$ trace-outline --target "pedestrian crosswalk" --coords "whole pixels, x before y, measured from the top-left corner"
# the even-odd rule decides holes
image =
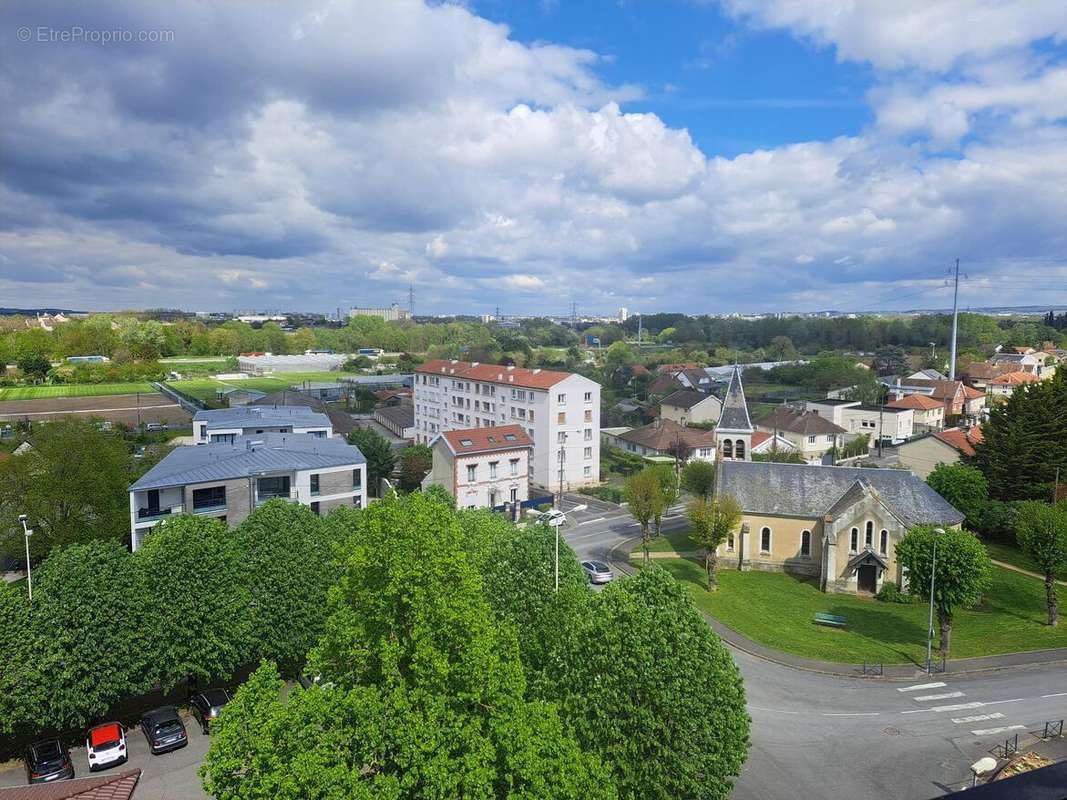
[[[912,695],[911,700],[923,707],[901,710],[900,714],[914,714],[927,712],[938,713],[956,712],[979,709],[987,706],[1021,702],[1021,698],[1017,698],[989,701],[967,700],[965,692],[948,688],[945,682],[933,682],[902,687],[898,687],[898,692],[909,694],[915,692],[925,692],[937,689],[948,689],[941,692]],[[1005,719],[1005,713],[998,712],[979,713],[955,717],[951,717],[952,723],[959,725],[970,725],[978,723]],[[976,728],[969,731],[973,736],[982,737],[1002,734],[1027,729],[1024,724],[1010,723],[988,728]],[[963,702],[937,705],[928,705],[934,702],[959,699]]]

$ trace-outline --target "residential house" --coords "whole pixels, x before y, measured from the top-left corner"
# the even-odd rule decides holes
[[[994,401],[1003,401],[1012,395],[1017,387],[1040,381],[1037,375],[1027,372],[1009,372],[992,379],[987,383],[987,391],[990,398]]]
[[[928,396],[942,403],[945,418],[963,415],[965,411],[966,397],[962,381],[948,381],[908,378],[902,378],[898,376],[884,376],[878,380],[888,387],[895,400],[908,394],[920,394]]]
[[[713,461],[715,457],[716,438],[714,433],[681,425],[668,418],[660,418],[647,425],[637,428],[608,428],[601,431],[604,443],[641,456],[680,458],[684,460],[696,460]]]
[[[1005,364],[994,364],[986,362],[974,362],[966,367],[961,373],[961,377],[965,384],[984,392],[989,380],[996,378],[1006,373],[1014,371],[1012,366]]]
[[[696,391],[705,392],[710,392],[714,383],[710,375],[702,369],[698,368],[688,368],[671,373],[685,388]]]
[[[291,390],[282,390],[271,393],[249,404],[257,406],[303,406],[326,415],[329,419],[335,435],[340,436],[346,436],[357,427],[353,418],[350,414],[339,408],[331,407],[322,401],[299,392]]]
[[[945,408],[943,403],[929,396],[918,394],[909,394],[886,403],[886,407],[896,410],[911,410],[913,414],[913,433],[922,433],[940,429],[944,427]]]
[[[899,462],[921,478],[926,479],[938,464],[955,464],[965,457],[974,456],[974,445],[983,441],[980,427],[975,426],[967,430],[957,428],[935,431],[899,446],[896,450]]]
[[[707,394],[697,391],[687,389],[674,392],[660,401],[660,416],[676,422],[681,425],[697,424],[708,422],[714,423],[718,422],[722,409],[722,401],[713,395]]]
[[[129,488],[132,546],[136,550],[145,536],[156,524],[174,514],[187,513],[218,518],[233,526],[247,517],[251,510],[270,499],[279,498],[301,503],[319,514],[341,505],[362,507],[366,482],[366,462],[360,450],[339,438],[324,438],[303,434],[265,433],[252,436],[237,435],[231,440],[213,442],[194,447],[176,447]]]
[[[780,405],[762,418],[756,421],[756,429],[781,436],[791,443],[807,462],[817,462],[832,449],[839,448],[844,444],[846,430],[823,415],[811,411],[803,412],[786,405]]]
[[[553,492],[560,488],[560,460],[564,462],[563,489],[571,489],[599,483],[600,461],[600,385],[581,375],[564,372],[448,360],[431,360],[418,367],[415,374],[415,437],[417,442],[427,443],[444,431],[515,424],[522,425],[535,445],[531,457],[533,482]]]
[[[913,435],[914,417],[910,409],[876,405],[866,405],[859,402],[836,399],[827,399],[805,402],[805,410],[824,416],[847,432],[846,442],[860,435],[868,435],[871,448],[881,440],[884,444],[896,444],[906,440]]]
[[[649,382],[646,388],[647,393],[650,397],[655,396],[666,396],[677,391],[685,390],[687,387],[671,373],[659,373]]]
[[[423,481],[424,488],[434,484],[444,487],[454,497],[458,508],[498,508],[505,505],[525,502],[529,497],[529,478],[534,442],[520,424],[443,431],[433,439],[430,446],[433,454],[432,468]]]
[[[720,464],[716,477],[716,496],[732,496],[742,508],[742,518],[737,530],[716,550],[720,565],[747,570],[785,571],[816,577],[823,592],[875,594],[888,579],[900,584],[904,576],[894,551],[908,529],[920,524],[959,526],[964,516],[916,476],[904,470],[871,469],[759,462],[727,461]]]
[[[987,404],[987,393],[965,383],[963,386],[964,398],[964,415],[973,422],[977,422],[984,415]]]
[[[374,410],[373,419],[396,436],[403,439],[414,439],[415,431],[415,415],[413,406],[411,403],[381,407]]]
[[[989,363],[996,366],[1004,366],[1009,368],[1011,372],[1028,373],[1042,379],[1045,366],[1045,355],[1036,351],[1032,348],[1019,348],[1009,352],[1000,352],[995,354],[989,359]]]
[[[762,431],[754,431],[751,438],[751,452],[753,455],[760,454],[766,454],[774,452],[792,452],[796,450],[794,445],[780,434],[776,435]]]
[[[238,436],[272,433],[303,433],[322,438],[330,438],[334,432],[329,417],[304,406],[268,406],[251,404],[234,408],[201,410],[193,416],[193,439],[196,444],[232,441]]]
[[[948,376],[935,369],[928,369],[922,369],[908,376],[908,379],[944,380],[949,380]]]

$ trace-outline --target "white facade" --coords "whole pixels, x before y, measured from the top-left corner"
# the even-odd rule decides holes
[[[407,320],[411,318],[411,314],[409,310],[400,307],[396,302],[387,307],[352,307],[349,313],[349,317],[366,316],[378,317],[386,321],[394,321]]]
[[[435,443],[433,449],[433,467],[423,482],[424,486],[435,484],[445,487],[455,499],[457,508],[496,508],[508,503],[520,503],[529,499],[530,447],[524,447],[507,450],[465,454],[453,454],[442,436]]]
[[[598,434],[600,419],[600,385],[580,374],[560,373],[566,376],[545,388],[518,385],[515,376],[516,368],[492,365],[471,365],[460,362],[433,362],[443,365],[444,371],[416,371],[414,392],[416,442],[427,444],[439,433],[450,430],[516,424],[521,425],[534,442],[531,476],[533,482],[551,491],[559,491],[561,455],[563,467],[563,490],[599,483],[600,443]],[[529,375],[535,380],[541,370],[522,370],[519,376]],[[477,370],[463,369],[472,366]]]
[[[852,436],[869,434],[871,447],[875,446],[880,438],[896,444],[905,441],[914,435],[914,413],[912,409],[903,409],[864,405],[858,402],[845,402],[838,400],[810,401],[806,403],[806,409],[826,418],[843,429]]]

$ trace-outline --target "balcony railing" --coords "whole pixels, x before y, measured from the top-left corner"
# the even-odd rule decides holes
[[[174,506],[162,508],[139,508],[137,512],[137,522],[148,522],[163,519],[173,514],[182,514],[183,506],[179,504]]]
[[[287,492],[259,492],[257,489],[256,504],[257,507],[273,499],[280,499],[292,501],[297,501],[299,497],[297,489],[294,487]]]

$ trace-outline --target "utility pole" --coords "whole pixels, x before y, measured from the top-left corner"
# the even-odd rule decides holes
[[[408,301],[409,299],[409,313],[412,318],[414,318],[415,301],[414,288],[413,284],[409,284]]]
[[[576,302],[572,302],[572,309],[571,313],[572,323],[572,328],[577,331],[577,306]]]
[[[567,432],[562,432],[563,437],[559,451],[559,480],[558,503],[557,508],[562,509],[562,505],[564,486],[565,446],[566,448]]]
[[[638,312],[638,345],[640,345],[642,339],[643,319],[642,315]]]
[[[957,350],[958,297],[959,275],[959,259],[957,258],[955,264],[953,312],[949,364],[949,380],[954,381],[955,377]]]

